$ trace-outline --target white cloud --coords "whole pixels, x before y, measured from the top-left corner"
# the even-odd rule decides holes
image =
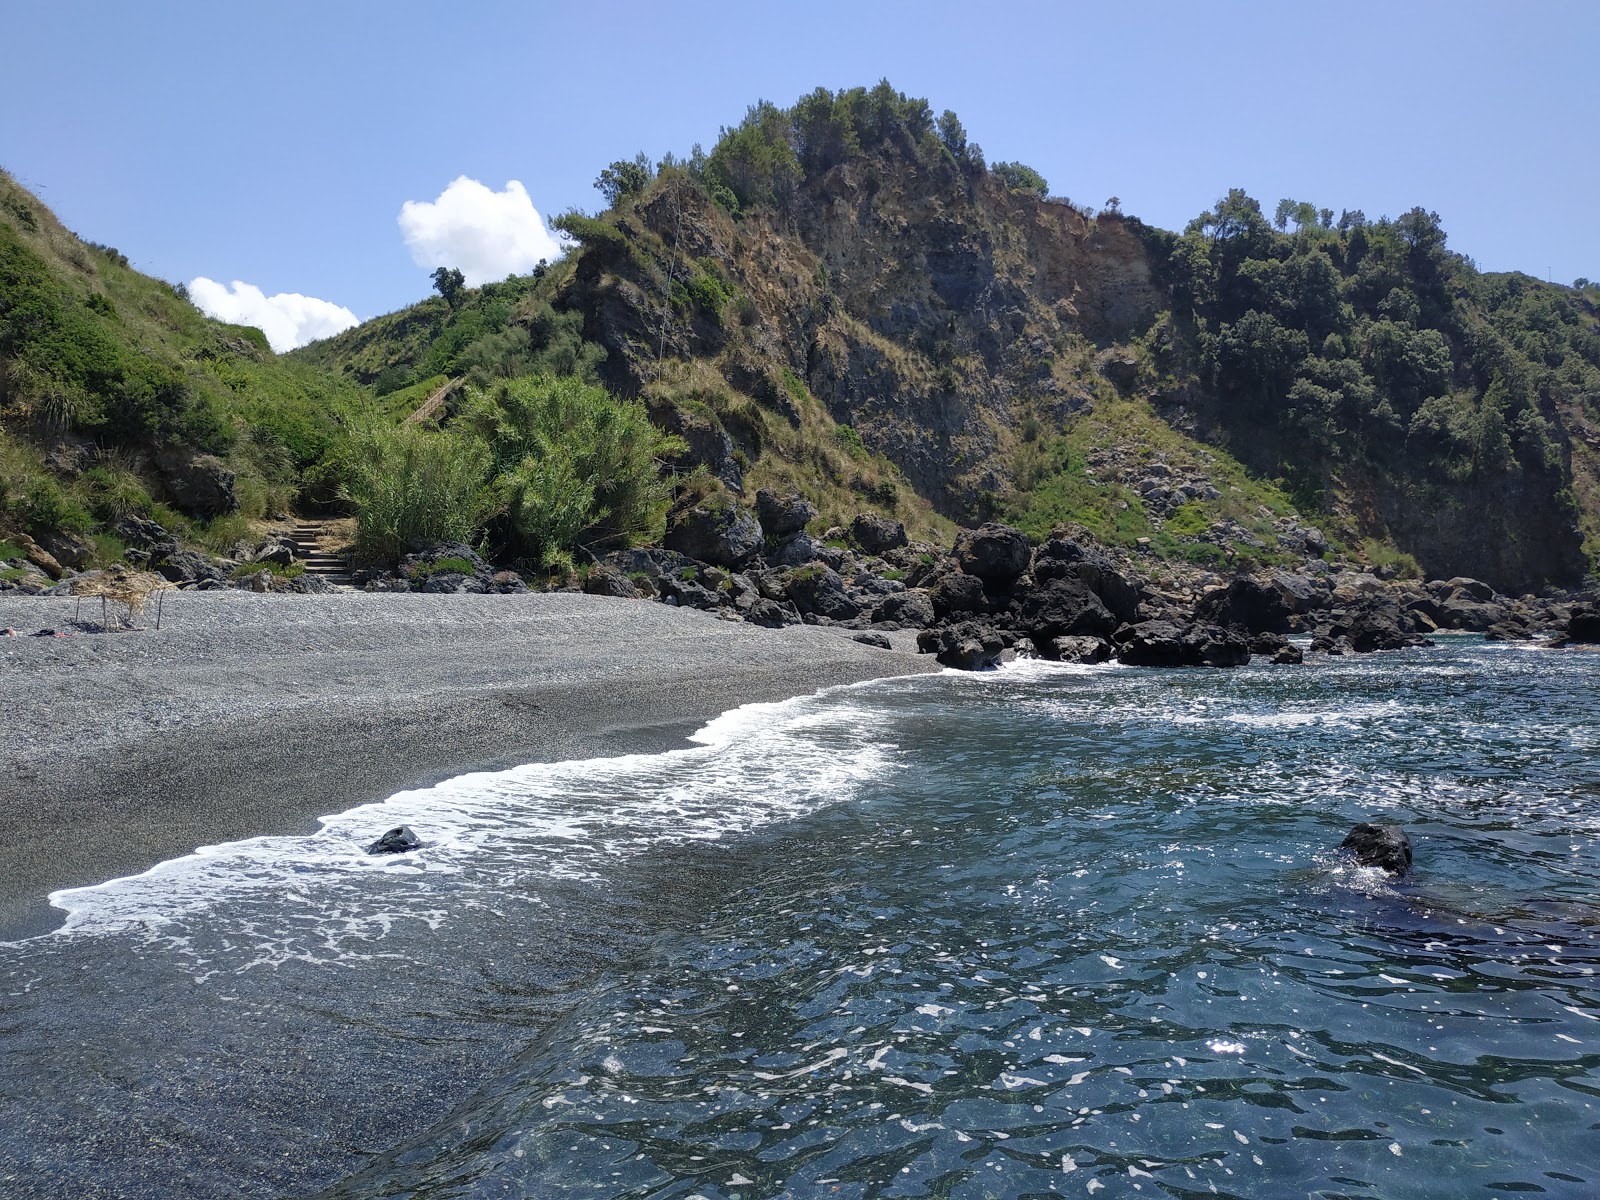
[[[351,310],[328,301],[295,293],[280,293],[267,297],[259,287],[236,280],[227,286],[205,277],[198,277],[189,284],[190,299],[204,313],[218,320],[260,328],[275,352],[284,352],[355,326],[360,321]]]
[[[423,268],[447,267],[462,270],[467,286],[476,286],[530,270],[542,259],[554,260],[562,254],[562,245],[551,235],[520,181],[511,180],[500,193],[463,175],[451,182],[435,201],[406,201],[397,220],[414,261]]]

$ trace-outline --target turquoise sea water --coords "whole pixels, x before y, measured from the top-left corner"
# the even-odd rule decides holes
[[[0,1196],[665,1197],[1600,1196],[1600,718],[1595,655],[1512,649],[1458,637],[1438,649],[1226,672],[1019,665],[996,673],[884,681],[727,715],[692,750],[469,777],[334,818],[316,839],[264,839],[192,855],[139,878],[57,897],[71,915],[65,932],[0,949]],[[1397,820],[1416,845],[1417,875],[1400,886],[1341,862],[1333,850],[1355,820]],[[432,842],[409,860],[368,860],[359,845],[404,819]]]

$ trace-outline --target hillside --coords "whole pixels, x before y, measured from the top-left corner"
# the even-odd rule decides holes
[[[181,480],[197,455],[232,475],[233,508],[250,516],[377,494],[400,506],[414,480],[455,479],[447,526],[509,562],[559,567],[565,552],[659,535],[663,505],[752,503],[757,489],[806,494],[818,507],[815,533],[869,510],[900,518],[914,537],[947,542],[955,528],[997,516],[1040,538],[1061,524],[1144,555],[1238,570],[1324,554],[1406,573],[1479,576],[1508,591],[1580,581],[1600,550],[1600,292],[1478,272],[1422,208],[1390,221],[1283,200],[1272,215],[1237,190],[1178,233],[1064,200],[1024,163],[988,163],[954,115],[880,86],[807,95],[789,109],[758,103],[706,153],[612,162],[596,182],[610,207],[556,219],[574,246],[558,263],[476,289],[457,288],[285,356],[272,356],[257,333],[205,320],[176,289],[128,270],[117,253],[79,241],[7,178],[0,207],[1,527],[77,538],[82,562],[116,557],[119,516],[148,511],[202,539],[225,517],[188,497]],[[662,479],[612,481],[639,506],[623,520],[592,485],[608,428],[634,431],[612,471],[662,469]],[[415,542],[396,527],[372,545]]]
[[[156,521],[177,536],[226,546],[250,519],[331,498],[342,412],[361,403],[360,391],[323,371],[274,356],[259,330],[212,321],[192,307],[182,289],[133,271],[117,249],[84,241],[63,227],[37,199],[0,171],[0,535],[32,535],[68,567],[116,562],[127,551],[132,519]]]

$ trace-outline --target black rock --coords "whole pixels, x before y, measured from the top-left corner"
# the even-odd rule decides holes
[[[176,448],[162,452],[156,460],[168,493],[176,507],[189,514],[200,516],[218,516],[238,511],[240,505],[234,489],[235,476],[218,457],[206,454],[192,454]]]
[[[1408,837],[1402,829],[1395,825],[1379,825],[1364,822],[1356,824],[1338,848],[1352,855],[1360,865],[1378,867],[1397,877],[1407,875],[1412,868],[1413,852]]]
[[[808,523],[819,515],[816,507],[803,497],[798,495],[781,498],[767,489],[760,489],[756,496],[756,511],[762,527],[766,535],[780,541],[802,531]]]
[[[1272,654],[1271,661],[1278,665],[1298,665],[1304,663],[1304,655],[1301,649],[1293,644],[1286,643]]]
[[[1600,643],[1600,609],[1586,608],[1575,608],[1570,615],[1566,636],[1567,642],[1589,644]]]
[[[366,853],[373,855],[410,852],[422,847],[422,841],[409,826],[402,825],[389,830],[366,848]]]
[[[851,541],[867,554],[878,555],[907,545],[908,541],[904,527],[901,522],[873,514],[863,513],[854,517],[850,525],[849,534]]]
[[[725,498],[716,498],[677,515],[663,539],[666,548],[706,563],[735,570],[740,569],[752,562],[764,547],[764,536],[761,524],[754,514]]]
[[[942,618],[951,615],[984,612],[988,607],[988,601],[982,580],[973,575],[960,571],[943,576],[930,590],[930,599],[935,613]]]
[[[778,628],[801,624],[803,619],[793,604],[766,598],[762,598],[755,601],[745,613],[745,619],[749,623],[771,628]]]
[[[616,598],[634,599],[640,596],[639,590],[628,576],[611,566],[601,564],[592,568],[583,582],[583,591],[588,594]]]
[[[1293,610],[1279,590],[1247,578],[1236,578],[1227,585],[1206,594],[1196,607],[1196,616],[1201,620],[1242,629],[1251,634],[1288,631]]]
[[[888,595],[878,605],[874,612],[874,620],[879,621],[892,621],[907,627],[924,628],[933,624],[936,618],[933,604],[927,592],[909,590]]]
[[[1172,621],[1148,620],[1135,625],[1119,627],[1114,636],[1119,661],[1127,665],[1169,667],[1202,666],[1229,667],[1249,663],[1250,647],[1243,637],[1231,631],[1208,625],[1182,626]]]
[[[893,649],[889,638],[880,633],[865,632],[854,635],[852,640],[862,644],[885,650]]]
[[[1112,646],[1105,640],[1096,636],[1059,636],[1049,643],[1048,647],[1039,647],[1047,657],[1068,663],[1093,664],[1108,661],[1112,654]]]
[[[847,593],[842,577],[830,568],[818,563],[791,570],[787,573],[784,588],[787,597],[802,614],[810,614],[836,621],[852,620],[862,615],[862,606]]]
[[[972,671],[990,669],[997,665],[1006,648],[1004,638],[993,628],[973,620],[919,632],[917,643],[919,652],[932,653],[941,664],[959,669]]]
[[[986,584],[1005,586],[1019,578],[1029,566],[1032,551],[1026,535],[1016,528],[996,523],[988,523],[974,530],[964,530],[957,539],[952,553],[965,573],[978,577]]]
[[[1013,601],[1010,608],[1016,627],[1028,635],[1043,653],[1048,653],[1050,643],[1058,637],[1079,636],[1108,637],[1120,624],[1095,593],[1077,577],[1055,579],[1044,585],[1022,591]]]

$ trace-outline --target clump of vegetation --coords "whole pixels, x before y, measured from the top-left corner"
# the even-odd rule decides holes
[[[418,562],[411,567],[409,574],[414,581],[421,581],[441,573],[456,573],[469,576],[475,573],[476,568],[470,560],[457,556],[444,556],[427,562]]]
[[[235,583],[266,571],[276,578],[287,579],[297,578],[305,573],[305,563],[296,562],[287,565],[269,561],[252,561],[240,565],[231,572],[230,577]]]
[[[494,508],[488,476],[493,460],[487,445],[477,437],[410,425],[391,427],[373,424],[355,431],[351,439],[350,471],[345,494],[357,512],[355,547],[359,559],[393,562],[406,553],[438,542],[473,542]]]

